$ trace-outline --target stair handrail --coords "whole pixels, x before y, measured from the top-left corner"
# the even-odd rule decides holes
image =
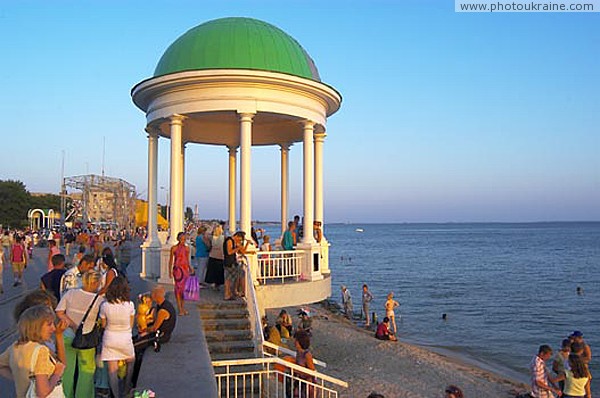
[[[247,255],[243,255],[245,270],[245,294],[251,326],[252,327],[253,339],[255,350],[255,355],[263,357],[263,350],[264,338],[262,330],[262,324],[253,280],[251,272],[250,262]]]
[[[298,373],[314,377],[321,380],[346,388],[348,387],[348,383],[344,381],[317,371],[315,371],[294,363],[286,361],[278,357],[270,357],[266,358],[255,358],[231,360],[212,361],[213,367],[223,367],[238,366],[260,364],[278,364],[286,368],[291,369],[294,373]]]
[[[278,356],[279,353],[295,357],[296,353],[296,352],[285,347],[279,346],[268,341],[264,341],[263,344],[263,352],[265,352],[264,348],[266,347],[271,349],[275,351],[275,356]],[[313,360],[314,364],[322,367],[324,368],[328,367],[326,363],[313,357]],[[265,353],[269,355],[271,354],[269,353]]]

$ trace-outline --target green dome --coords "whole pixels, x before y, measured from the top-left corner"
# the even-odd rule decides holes
[[[154,77],[185,71],[213,69],[246,69],[279,72],[319,81],[320,79],[316,66],[308,54],[296,40],[278,28],[270,24],[251,18],[232,17],[214,20],[204,23],[189,30],[170,45],[161,58],[154,72]]]

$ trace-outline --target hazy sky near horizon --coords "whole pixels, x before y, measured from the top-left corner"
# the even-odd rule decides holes
[[[183,33],[202,22],[229,16],[253,17],[274,24],[295,38],[314,59],[323,81],[335,87],[344,97],[340,111],[329,119],[324,150],[325,222],[600,221],[600,13],[454,13],[454,1],[139,1],[47,1],[3,1],[0,5],[0,88],[1,138],[0,179],[21,179],[32,192],[59,192],[63,150],[66,176],[101,172],[103,139],[106,143],[105,173],[134,183],[142,199],[147,197],[147,144],[144,114],[131,102],[130,89],[151,75],[164,50]],[[201,218],[227,218],[227,150],[222,147],[188,145],[186,155],[186,206],[199,205]],[[279,220],[279,149],[275,147],[253,148],[253,219]],[[302,144],[291,147],[290,213],[302,214]],[[159,148],[159,202],[165,202],[169,178],[169,140],[160,139]]]

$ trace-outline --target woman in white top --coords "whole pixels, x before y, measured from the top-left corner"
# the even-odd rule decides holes
[[[70,289],[62,297],[56,309],[57,316],[68,324],[69,328],[65,330],[63,337],[65,345],[66,367],[63,377],[63,389],[68,397],[85,398],[93,397],[95,393],[94,382],[94,374],[96,369],[95,356],[96,348],[86,349],[77,349],[72,347],[72,343],[75,333],[87,310],[93,304],[83,326],[83,334],[91,332],[96,322],[100,305],[104,299],[101,295],[94,301],[101,284],[101,274],[94,270],[89,270],[82,275],[83,289]],[[78,374],[76,387],[75,384],[75,370],[76,366]]]
[[[206,276],[204,281],[208,284],[211,284],[215,289],[224,284],[224,259],[223,244],[224,242],[223,229],[220,224],[214,227],[212,237]]]
[[[131,386],[131,381],[133,370],[133,364],[135,357],[132,339],[132,330],[135,313],[134,303],[130,300],[130,289],[126,278],[122,276],[118,276],[112,282],[108,288],[105,296],[106,300],[102,305],[100,311],[100,317],[102,325],[105,329],[102,344],[101,360],[107,362],[110,388],[114,397],[128,396]],[[119,394],[118,367],[118,363],[121,359],[127,362],[127,370],[125,382],[125,390],[122,395]]]

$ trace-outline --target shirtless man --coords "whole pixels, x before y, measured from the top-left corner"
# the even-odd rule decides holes
[[[592,355],[590,346],[584,341],[582,332],[577,330],[576,330],[569,336],[570,340],[574,343],[578,343],[582,345],[583,345],[583,352],[581,356],[582,358],[584,363],[588,364],[591,360]]]

